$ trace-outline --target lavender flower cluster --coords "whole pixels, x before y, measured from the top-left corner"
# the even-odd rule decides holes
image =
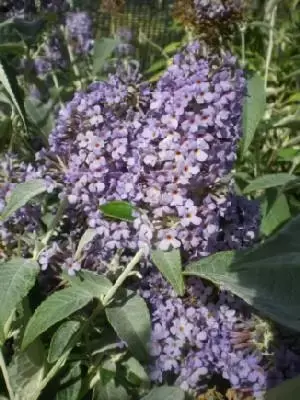
[[[5,249],[6,256],[9,256],[11,252],[17,246],[19,241],[21,240],[25,233],[32,233],[37,231],[40,227],[41,207],[35,204],[28,204],[20,209],[7,221],[0,220],[0,243]],[[17,183],[23,183],[30,175],[30,168],[24,163],[19,162],[16,156],[8,154],[0,160],[0,215],[4,209],[8,199]],[[26,255],[27,247],[23,248],[23,254]]]
[[[32,18],[37,12],[51,12],[62,13],[67,11],[69,5],[66,0],[41,0],[39,5],[39,9],[36,8],[38,3],[33,0],[0,0],[0,18],[5,17],[3,18],[20,17],[26,18],[28,17]]]
[[[285,379],[297,376],[300,370],[299,348],[298,353],[292,350],[287,342],[282,342],[279,347],[263,348],[260,342],[270,333],[264,323],[250,313],[249,308],[240,300],[224,291],[217,291],[206,285],[199,279],[190,278],[187,284],[187,293],[184,298],[179,298],[158,272],[148,272],[143,279],[140,292],[150,305],[153,325],[151,343],[151,353],[153,361],[149,368],[150,376],[154,382],[161,383],[172,376],[176,384],[193,394],[199,394],[205,392],[213,376],[220,376],[228,381],[231,387],[242,395],[252,396],[256,399],[263,399],[265,390],[276,385]]]
[[[200,46],[195,42],[175,58],[174,63],[163,76],[152,92],[148,84],[138,84],[138,74],[133,66],[127,65],[128,71],[119,71],[117,75],[112,75],[108,81],[93,84],[87,93],[77,93],[72,101],[60,112],[56,128],[49,137],[50,146],[49,151],[40,155],[41,160],[59,157],[62,168],[60,179],[64,186],[64,193],[77,211],[85,215],[89,226],[97,229],[101,240],[97,240],[99,248],[98,269],[105,263],[119,247],[135,251],[143,245],[148,251],[153,245],[163,250],[181,247],[191,258],[209,254],[216,249],[216,240],[220,230],[221,219],[232,202],[231,196],[223,195],[212,189],[213,185],[230,171],[236,156],[236,143],[241,134],[241,106],[245,88],[245,81],[233,58],[227,54],[222,58],[199,58]],[[110,223],[102,216],[99,206],[112,200],[127,200],[138,208],[134,224],[123,222]],[[256,227],[249,235],[254,237]]]
[[[43,54],[35,58],[34,62],[36,71],[40,76],[58,68],[64,69],[67,67],[74,55],[79,56],[86,56],[91,53],[93,46],[92,20],[87,12],[66,12],[62,22],[63,30],[59,27],[54,27],[44,45],[44,50]]]
[[[236,14],[240,14],[243,10],[245,1],[243,0],[194,0],[195,9],[197,14],[197,18],[200,22],[203,21],[229,21]]]

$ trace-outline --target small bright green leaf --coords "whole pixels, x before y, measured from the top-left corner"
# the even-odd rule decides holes
[[[123,386],[119,385],[117,385],[114,379],[111,379],[106,385],[102,385],[101,381],[95,385],[93,393],[93,400],[129,400],[129,397],[126,390]]]
[[[264,80],[258,75],[254,75],[248,82],[247,88],[248,90],[247,96],[244,103],[243,118],[243,130],[244,134],[243,139],[243,154],[245,154],[251,144],[255,134],[257,127],[263,116],[265,111],[266,105],[266,95],[264,87]]]
[[[57,394],[56,395],[55,400],[78,400],[82,384],[80,362],[76,362],[78,363],[73,364],[70,369],[68,373],[61,379],[60,380],[60,385],[64,388],[60,390],[59,390]]]
[[[285,222],[291,218],[291,214],[288,202],[285,194],[281,194],[275,189],[268,189],[266,195],[266,197],[262,205],[262,212],[263,216],[261,224],[261,231],[264,235],[268,236],[276,229]]]
[[[10,96],[11,100],[23,121],[25,128],[26,126],[26,121],[24,105],[22,100],[22,96],[16,77],[11,72],[9,67],[4,61],[0,61],[0,82],[3,86],[6,91]]]
[[[176,387],[175,387],[161,386],[163,387],[158,387],[153,389],[150,393],[141,399],[142,400],[184,400],[185,398],[185,394],[180,388]]]
[[[44,180],[40,179],[37,179],[17,184],[13,190],[10,196],[7,204],[2,214],[1,218],[4,220],[8,218],[16,211],[20,208],[24,206],[30,200],[34,197],[46,191],[46,184]]]
[[[294,158],[300,154],[300,150],[295,148],[285,148],[278,150],[277,154],[280,160],[287,162],[286,161],[292,162]]]
[[[40,335],[52,326],[68,317],[88,304],[93,298],[93,293],[90,293],[86,290],[84,290],[78,286],[74,286],[56,292],[47,298],[35,311],[26,328],[24,335],[22,346],[23,350],[25,348]]]
[[[75,258],[78,259],[80,258],[82,251],[86,245],[92,241],[97,234],[97,233],[96,229],[90,229],[92,228],[88,229],[87,229],[82,236],[79,243],[75,254]]]
[[[164,48],[164,52],[168,54],[173,54],[182,46],[182,42],[173,42],[169,44],[165,47]]]
[[[132,354],[139,360],[147,360],[148,356],[148,346],[150,338],[151,322],[148,308],[144,300],[138,295],[129,294],[125,300],[117,301],[110,306],[106,308],[106,314],[109,321],[119,337],[121,339],[126,342]]]
[[[99,207],[103,214],[107,217],[113,218],[115,219],[128,221],[132,221],[135,219],[133,215],[133,213],[135,209],[135,207],[129,203],[124,201],[111,201],[111,202],[104,204]]]
[[[220,285],[243,299],[268,317],[283,325],[300,332],[300,291],[299,287],[300,273],[300,248],[299,244],[300,226],[300,215],[284,226],[278,233],[255,248],[246,252],[221,252],[189,264],[184,274],[202,277]]]
[[[39,271],[39,266],[35,261],[27,259],[17,258],[13,258],[13,259],[5,263],[0,264],[0,343],[5,340],[10,327],[8,322],[17,306],[28,293],[34,284]]]
[[[268,391],[265,396],[265,400],[298,400],[300,391],[300,377],[295,377],[297,378],[287,380],[278,386]]]
[[[300,92],[297,92],[293,94],[288,98],[287,102],[289,103],[294,102],[300,102]]]
[[[76,343],[72,343],[72,338],[79,330],[81,325],[79,321],[67,321],[62,323],[59,327],[55,332],[51,340],[49,349],[47,359],[49,363],[53,363],[57,361],[66,351],[70,351]]]
[[[36,341],[27,348],[25,352],[16,353],[8,367],[8,372],[11,385],[14,392],[14,400],[37,400],[40,394],[39,386],[43,379],[45,374],[44,359],[44,350],[40,342]]]
[[[296,176],[286,173],[278,173],[276,174],[267,174],[259,177],[252,181],[244,190],[245,194],[249,193],[253,191],[262,190],[273,187],[283,186],[292,181],[296,179]]]
[[[159,270],[172,286],[176,292],[179,296],[183,296],[185,291],[184,282],[182,274],[182,266],[180,252],[178,249],[174,249],[174,250],[166,252],[159,250],[154,250],[151,252],[151,256],[154,263]]]
[[[101,71],[107,59],[112,53],[115,49],[118,44],[119,44],[119,40],[111,38],[101,38],[103,39],[96,40],[94,46],[94,55],[93,70],[93,74],[95,75]]]

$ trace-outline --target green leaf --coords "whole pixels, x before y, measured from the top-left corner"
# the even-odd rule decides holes
[[[165,47],[164,48],[164,52],[168,54],[173,54],[177,52],[181,47],[182,46],[182,42],[173,42],[169,44]]]
[[[116,362],[111,359],[106,359],[100,366],[100,376],[102,385],[106,385],[109,381],[115,378],[116,374]]]
[[[297,378],[287,380],[278,386],[268,391],[265,396],[265,400],[298,400],[300,391],[300,377],[295,377]]]
[[[283,186],[292,181],[296,179],[296,176],[286,173],[278,173],[276,174],[267,174],[259,177],[251,182],[244,190],[245,194],[249,193],[253,191],[262,190],[273,187]]]
[[[1,43],[0,46],[0,52],[1,56],[7,54],[18,55],[22,55],[24,52],[24,45],[21,41],[21,43]]]
[[[287,100],[288,103],[296,102],[300,102],[300,92],[297,92],[295,93],[290,96],[289,97]]]
[[[76,343],[71,342],[73,337],[79,330],[81,325],[79,321],[67,321],[62,323],[59,327],[55,332],[51,340],[49,349],[47,359],[49,363],[53,363],[57,361],[66,351],[70,351]]]
[[[131,383],[137,386],[139,386],[144,385],[142,386],[147,387],[150,385],[150,381],[148,375],[145,370],[143,366],[139,363],[139,361],[132,357],[130,357],[130,358],[122,363],[126,370],[126,379]]]
[[[243,154],[245,154],[251,144],[255,134],[257,127],[263,116],[265,111],[266,105],[266,95],[264,87],[264,81],[259,75],[255,75],[248,81],[247,88],[248,92],[244,103],[243,116],[243,130],[244,134],[243,139]]]
[[[119,385],[116,384],[115,380],[111,379],[106,385],[102,385],[100,382],[95,385],[93,393],[93,400],[129,400],[129,397],[126,390],[123,386]]]
[[[104,216],[120,220],[131,221],[135,219],[133,215],[133,213],[135,209],[135,207],[129,203],[124,201],[111,201],[111,202],[104,204],[99,207],[102,212]]]
[[[300,331],[300,291],[299,287],[300,273],[300,248],[299,244],[300,224],[300,215],[291,221],[275,235],[262,244],[247,252],[221,252],[189,264],[184,274],[199,276],[209,280],[225,288],[238,296],[267,316],[279,323],[292,329]]]
[[[26,128],[26,121],[24,105],[23,100],[23,95],[22,95],[15,75],[11,72],[11,68],[2,60],[0,63],[0,82],[10,97],[12,102],[20,116],[23,122]]]
[[[44,180],[40,179],[37,179],[17,184],[13,190],[6,206],[2,214],[1,219],[5,220],[11,216],[17,210],[25,205],[30,200],[34,197],[46,191],[46,184]]]
[[[153,389],[150,393],[141,399],[142,400],[184,400],[185,398],[185,394],[180,388],[176,387],[175,387],[161,386],[163,387],[158,387]]]
[[[46,104],[35,98],[31,97],[26,97],[24,102],[27,115],[30,120],[43,132],[44,136],[48,137],[48,135],[52,129],[54,125],[54,119],[52,111],[53,109],[53,104],[51,100]]]
[[[107,59],[112,53],[115,49],[118,44],[119,44],[119,40],[111,38],[101,38],[103,39],[96,40],[94,46],[94,53],[93,70],[93,74],[96,75],[101,71]]]
[[[21,35],[24,39],[31,38],[37,39],[36,38],[36,37],[43,29],[45,25],[45,20],[42,18],[30,20],[26,20],[22,18],[14,18],[13,23],[14,27]]]
[[[117,301],[110,306],[106,308],[106,313],[108,320],[116,332],[119,338],[125,341],[132,354],[138,359],[142,361],[148,359],[148,346],[150,338],[150,333],[151,325],[149,311],[145,302],[139,295],[128,294],[127,298],[121,301]]]
[[[75,258],[78,259],[80,258],[82,251],[86,245],[92,241],[97,234],[97,233],[96,229],[90,229],[92,228],[88,229],[87,229],[82,236],[79,243],[75,254]]]
[[[281,194],[275,189],[270,188],[266,193],[266,197],[262,205],[262,212],[263,216],[261,226],[261,231],[264,235],[269,236],[273,231],[279,227],[285,222],[291,218],[291,214],[288,202],[285,194]]]
[[[280,159],[281,160],[285,162],[288,161],[288,162],[292,162],[294,158],[300,154],[300,150],[295,148],[284,148],[279,150],[278,150],[277,154]]]
[[[274,128],[282,128],[284,127],[289,128],[296,131],[299,129],[300,125],[300,119],[298,115],[287,115],[274,124]]]
[[[171,284],[175,291],[179,296],[183,296],[185,289],[184,282],[182,274],[182,266],[180,252],[178,249],[174,249],[174,250],[166,252],[159,250],[152,250],[151,255],[152,260],[156,266],[162,274],[168,281]]]
[[[29,346],[25,352],[21,352],[14,355],[12,360],[8,368],[8,372],[13,391],[15,395],[13,400],[35,400],[39,397],[40,393],[39,387],[45,375],[44,358],[44,350],[40,341],[36,341]]]
[[[56,395],[55,400],[78,400],[82,385],[81,372],[80,362],[76,362],[78,363],[73,364],[70,369],[68,373],[60,380],[60,385],[64,388],[60,390],[59,390],[57,394]]]
[[[23,350],[39,336],[52,326],[68,317],[88,304],[93,298],[93,294],[77,286],[73,286],[56,292],[47,298],[35,311],[26,328],[24,335],[22,346]]]
[[[39,266],[35,261],[21,258],[13,258],[13,259],[0,265],[0,340],[3,343],[7,336],[10,327],[9,323],[15,310],[18,305],[34,285],[39,270]]]
[[[79,289],[87,292],[97,298],[101,300],[102,296],[104,296],[112,286],[112,284],[105,276],[97,274],[93,272],[85,270],[81,270],[75,277],[70,277],[69,275],[65,274],[67,280],[74,288],[79,287]]]

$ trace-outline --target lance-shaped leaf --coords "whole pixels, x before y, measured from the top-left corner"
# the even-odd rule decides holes
[[[93,71],[94,75],[95,75],[101,71],[107,59],[112,53],[115,49],[118,44],[120,43],[118,39],[108,38],[101,38],[103,39],[96,40],[94,46],[94,56]]]
[[[35,282],[39,269],[37,262],[28,259],[14,258],[13,259],[0,265],[0,343],[6,339],[10,326],[9,322],[17,306],[28,293],[33,286]]]
[[[296,377],[297,378],[287,380],[278,386],[274,388],[267,392],[265,396],[265,400],[296,400],[299,398],[300,388],[300,376]]]
[[[71,366],[69,371],[64,377],[60,379],[60,385],[62,388],[56,395],[55,400],[78,400],[82,384],[81,372],[80,361]]]
[[[65,319],[88,304],[93,298],[101,299],[108,291],[112,286],[111,282],[106,278],[102,276],[94,274],[88,271],[82,271],[81,276],[69,277],[68,282],[71,286],[67,288],[54,293],[45,300],[35,311],[26,328],[22,345],[23,348],[27,347],[32,341],[52,326],[57,323]]]
[[[158,387],[153,389],[150,393],[141,399],[142,400],[184,400],[185,398],[185,394],[180,388],[176,387],[175,387],[161,386],[163,387]]]
[[[23,98],[22,94],[16,78],[12,72],[11,74],[11,68],[2,60],[0,63],[0,82],[10,97],[12,103],[16,109],[20,116],[23,122],[26,128],[26,119]]]
[[[221,252],[192,263],[187,266],[185,274],[202,277],[220,285],[240,297],[267,316],[281,324],[296,330],[300,331],[300,290],[299,286],[300,276],[300,248],[299,244],[300,226],[300,216],[298,216],[272,237],[250,251],[244,252]]]
[[[151,253],[151,257],[154,263],[159,270],[172,286],[177,294],[180,296],[183,296],[185,288],[184,286],[184,282],[182,274],[182,266],[180,252],[178,249],[174,249],[174,250],[166,252],[159,250],[153,250]]]
[[[79,259],[83,250],[86,245],[92,241],[97,234],[97,233],[96,229],[92,229],[90,228],[85,231],[80,240],[75,254],[75,258],[78,259]]]
[[[62,323],[59,327],[55,332],[51,340],[49,349],[47,359],[49,363],[53,363],[57,361],[65,352],[71,350],[76,343],[72,343],[72,339],[79,330],[81,325],[79,321],[67,321]]]
[[[249,193],[253,191],[261,190],[265,190],[265,189],[274,187],[283,186],[297,179],[295,175],[290,174],[286,173],[278,173],[276,174],[268,174],[261,176],[254,180],[244,189],[244,194]]]
[[[93,400],[128,400],[130,399],[128,394],[125,388],[121,385],[116,383],[114,379],[112,379],[105,385],[104,385],[100,382],[95,385],[93,392]]]
[[[150,333],[151,325],[149,311],[145,301],[140,296],[132,294],[128,294],[127,298],[119,301],[117,301],[110,306],[106,308],[106,314],[109,321],[119,337],[121,339],[126,342],[130,350],[135,357],[140,360],[146,360],[148,357],[148,346],[150,338]]]
[[[45,375],[45,363],[44,350],[41,342],[38,340],[33,343],[23,352],[19,352],[13,356],[12,360],[8,368],[8,373],[14,394],[14,400],[37,400],[42,390],[39,388]]]
[[[245,99],[243,113],[243,154],[245,154],[252,142],[258,125],[262,118],[264,114],[266,106],[266,95],[264,87],[264,82],[260,76],[255,75],[248,81],[247,90],[247,95]]]
[[[36,196],[46,191],[46,182],[41,179],[33,180],[18,184],[16,186],[13,190],[10,196],[7,204],[1,216],[2,219],[4,220],[8,218],[16,211],[25,205],[29,201]]]

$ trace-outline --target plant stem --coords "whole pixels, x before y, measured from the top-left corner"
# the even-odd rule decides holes
[[[269,38],[267,52],[266,56],[265,75],[264,82],[265,80],[265,91],[267,88],[268,76],[272,55],[274,44],[274,31],[276,16],[277,11],[277,7],[275,4],[271,12],[270,22],[269,29]]]
[[[242,58],[241,63],[243,68],[244,68],[246,63],[245,58],[245,37],[246,25],[244,24],[240,26],[241,40],[241,48]]]
[[[56,75],[55,72],[52,71],[51,74],[52,80],[57,91],[57,92],[59,103],[61,107],[63,106],[63,102],[61,98],[60,90],[58,80]]]
[[[0,367],[7,389],[9,395],[9,399],[12,400],[14,399],[14,394],[11,386],[9,377],[2,351],[2,349],[0,349]]]
[[[108,305],[108,304],[112,299],[115,295],[120,286],[122,285],[129,275],[133,269],[139,262],[143,256],[144,252],[141,248],[133,258],[127,266],[122,274],[119,276],[114,285],[107,293],[104,298],[102,303],[104,307]]]

